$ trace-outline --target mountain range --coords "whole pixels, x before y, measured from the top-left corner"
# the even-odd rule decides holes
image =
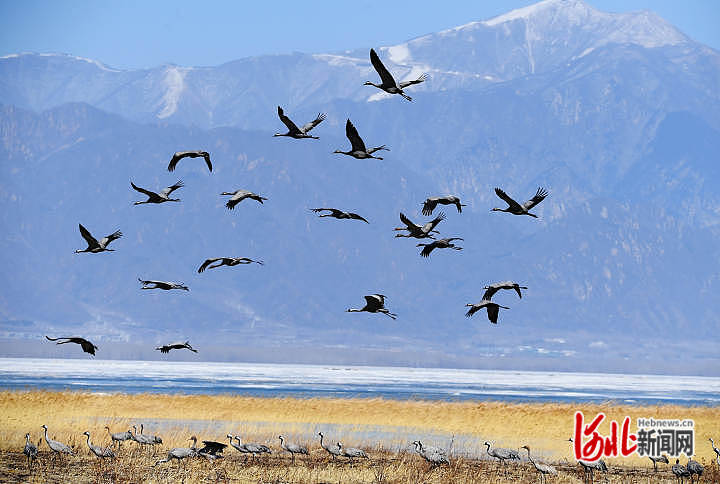
[[[327,53],[252,57],[213,67],[162,66],[139,70],[122,70],[71,55],[26,53],[0,58],[0,203],[2,207],[2,293],[0,297],[0,347],[5,355],[74,355],[72,349],[37,342],[43,334],[79,333],[97,341],[99,357],[154,358],[152,347],[169,339],[190,339],[207,359],[693,374],[718,374],[720,292],[720,165],[720,53],[691,39],[652,12],[605,13],[579,0],[547,0],[500,16],[377,49],[387,68],[402,80],[428,73],[428,82],[409,88],[413,103],[362,84],[377,78],[365,49]],[[469,205],[461,213],[444,206],[448,218],[438,226],[444,236],[462,236],[464,251],[436,251],[426,261],[412,239],[393,238],[400,211],[417,221],[425,197],[453,193]],[[464,319],[465,303],[479,301],[485,284],[510,278],[530,287],[520,301],[514,293],[495,296],[512,309],[501,312],[497,327],[480,314]],[[518,199],[527,199],[542,185],[551,195],[535,209],[540,219],[489,212],[503,203],[493,193],[496,185]],[[349,116],[368,145],[388,144],[383,160],[356,160],[331,153],[349,146],[343,127]],[[295,140],[271,137],[285,128],[275,115],[278,103],[299,125],[326,111],[328,118],[313,131],[321,140]],[[124,234],[107,254],[72,254],[84,245],[76,226],[80,222],[98,237],[120,229]],[[130,182],[158,191],[180,179],[186,186],[175,192],[183,202],[152,206],[132,206],[144,197],[130,189]],[[344,313],[374,291],[388,295],[387,308],[401,315],[395,322],[381,315]],[[267,265],[226,267],[199,274],[195,271],[206,257],[241,256],[263,259]],[[201,160],[182,160],[172,175],[165,170],[173,151],[207,149],[216,167],[210,175]],[[189,293],[140,291],[137,277],[186,282]],[[269,198],[263,205],[247,200],[228,212],[220,192],[246,188]],[[371,223],[318,218],[308,208],[335,207],[360,213]]]

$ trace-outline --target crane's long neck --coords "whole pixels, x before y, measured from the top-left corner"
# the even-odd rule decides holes
[[[29,434],[26,434],[26,444],[29,445],[30,443],[30,441]]]
[[[322,447],[327,450],[327,448],[323,443],[323,437],[325,437],[321,434],[319,434],[320,438],[320,442],[321,446]]]
[[[362,312],[363,310],[364,309],[350,308],[346,311],[349,312]]]
[[[88,434],[86,434],[87,439],[86,439],[88,447],[91,448],[92,448],[92,446],[90,440],[90,435]]]
[[[49,441],[47,433],[47,427],[44,427],[44,437],[47,443],[49,444]]]
[[[531,458],[530,450],[526,448],[525,450],[526,450],[528,454],[528,458],[530,461],[536,468],[537,470],[537,465],[534,461],[532,457]]]

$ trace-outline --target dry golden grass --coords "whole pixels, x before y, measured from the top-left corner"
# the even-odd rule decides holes
[[[137,482],[194,481],[224,479],[242,482],[532,482],[536,480],[535,470],[526,464],[508,466],[508,476],[494,463],[464,458],[454,459],[452,466],[432,470],[416,455],[406,451],[409,441],[425,434],[447,436],[447,441],[430,443],[445,446],[452,434],[477,440],[475,455],[483,456],[482,440],[493,439],[501,446],[516,448],[526,444],[533,448],[533,453],[567,470],[548,482],[581,482],[581,474],[570,462],[570,449],[566,440],[572,432],[574,411],[582,410],[589,419],[602,411],[611,419],[622,420],[627,414],[633,418],[632,431],[638,417],[695,419],[697,460],[706,465],[706,476],[715,476],[709,482],[720,482],[720,474],[711,460],[713,456],[707,437],[720,435],[720,412],[714,407],[646,406],[544,403],[401,401],[378,399],[305,399],[141,394],[134,395],[31,391],[27,392],[0,392],[0,481],[22,481],[29,478],[22,453],[25,433],[29,431],[36,444],[41,436],[41,424],[48,424],[50,436],[76,447],[80,452],[52,471],[48,454],[41,457],[34,477],[41,481],[87,482],[94,481]],[[212,463],[197,460],[179,468],[173,463],[150,468],[170,447],[187,447],[189,434],[197,432],[200,439],[224,440],[224,434],[242,426],[243,438],[269,443],[276,453],[253,464],[242,464],[232,448],[223,461]],[[107,445],[109,439],[103,427],[108,424],[114,432],[119,432],[138,422],[174,419],[160,430],[147,428],[146,433],[159,433],[165,442],[155,457],[135,450],[135,443],[125,443],[116,462],[101,467],[88,455],[82,431],[89,430],[96,445]],[[327,436],[349,445],[365,447],[373,459],[353,465],[328,462],[317,440],[308,440],[308,429],[315,425],[345,425],[345,435]],[[607,460],[612,470],[609,482],[674,482],[667,469],[655,476],[647,474],[649,460],[636,458]],[[288,457],[279,455],[277,433],[300,438],[312,449],[310,458],[290,467]],[[352,428],[382,428],[384,450],[375,442],[353,439]],[[209,428],[223,420],[230,428],[207,435],[198,430],[198,423],[207,422]],[[193,422],[193,430],[182,421]],[[40,451],[48,451],[44,442]]]

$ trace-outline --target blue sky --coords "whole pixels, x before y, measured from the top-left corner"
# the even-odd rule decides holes
[[[0,55],[26,51],[43,52],[61,52],[95,59],[115,67],[125,68],[148,67],[166,63],[185,65],[217,65],[240,57],[293,52],[322,52],[398,43],[414,37],[473,21],[485,19],[536,2],[524,0],[496,0],[441,2],[425,0],[389,3],[377,0],[359,0],[352,3],[333,0],[302,2],[255,2],[233,1],[195,2],[162,0],[149,2],[136,0],[117,2],[79,0],[40,1],[26,0],[20,2],[0,2]],[[652,9],[691,37],[720,50],[720,1],[710,0],[588,0],[589,4],[601,10],[617,12]]]

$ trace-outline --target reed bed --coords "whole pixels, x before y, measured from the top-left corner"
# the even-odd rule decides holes
[[[720,414],[717,407],[688,407],[675,405],[639,406],[612,404],[404,401],[380,399],[260,398],[222,395],[103,394],[80,392],[0,391],[0,482],[201,482],[205,481],[262,482],[390,482],[394,483],[439,482],[534,482],[539,479],[529,462],[503,467],[489,460],[482,442],[493,439],[497,445],[516,449],[527,443],[533,450],[533,456],[558,467],[561,473],[547,482],[582,482],[582,474],[571,455],[567,438],[571,436],[574,412],[581,409],[588,419],[603,411],[609,419],[621,420],[627,415],[633,418],[633,432],[638,417],[693,419],[695,423],[697,459],[706,466],[703,482],[720,482],[720,476],[707,438],[720,435]],[[211,463],[199,458],[179,465],[174,462],[152,467],[172,447],[188,447],[190,436],[227,443],[226,433],[240,434],[244,440],[265,443],[273,448],[274,454],[246,462],[232,447],[225,450],[225,459]],[[106,446],[111,442],[104,426],[118,433],[143,422],[146,433],[162,436],[163,445],[142,451],[134,442],[124,442],[114,462],[99,463],[89,452],[82,431],[89,430],[94,444]],[[606,459],[611,469],[606,482],[640,483],[675,482],[668,466],[661,465],[661,472],[654,474],[649,461],[636,456],[631,458]],[[50,437],[75,447],[76,455],[63,460],[52,460],[45,442],[40,445],[41,456],[30,476],[22,452],[26,431],[36,444],[42,437],[41,424],[48,424]],[[345,446],[363,447],[371,456],[370,461],[333,462],[319,445],[318,430],[322,430],[330,441],[342,440]],[[445,448],[452,446],[451,465],[434,469],[413,452],[410,442],[416,439]],[[277,434],[310,447],[311,455],[290,465],[290,455],[280,450]],[[608,433],[607,421],[600,430]]]

